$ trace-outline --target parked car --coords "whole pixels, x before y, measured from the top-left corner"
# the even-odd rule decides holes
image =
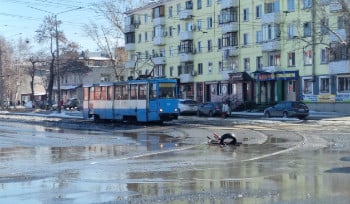
[[[75,109],[79,110],[79,102],[77,98],[72,98],[68,99],[68,101],[64,104],[64,108],[68,110]]]
[[[178,107],[179,109],[179,113],[182,114],[196,114],[197,112],[198,107],[198,103],[196,101],[188,99],[179,99]]]
[[[197,115],[197,116],[201,116],[203,115],[212,117],[213,116],[221,116],[222,112],[222,103],[220,102],[208,102],[203,104],[202,104],[198,106]]]
[[[269,107],[264,110],[264,116],[267,117],[286,117],[284,118],[291,117],[296,117],[300,119],[305,119],[309,114],[309,108],[303,102],[297,101],[282,101],[284,102],[280,102],[273,106]]]

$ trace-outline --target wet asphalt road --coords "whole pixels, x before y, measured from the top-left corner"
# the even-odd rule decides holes
[[[4,117],[0,121],[0,203],[142,203],[238,203],[243,204],[262,203],[350,203],[350,133],[349,129],[350,117],[303,121],[298,120],[238,118],[225,119],[217,118],[200,118],[193,116],[185,116],[174,122],[158,125],[95,124],[90,121],[85,121],[39,118],[19,119]],[[234,133],[242,145],[238,147],[207,145],[206,136],[211,136],[214,132],[221,134],[228,132]]]

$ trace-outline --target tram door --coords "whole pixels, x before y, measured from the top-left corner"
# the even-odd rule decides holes
[[[153,120],[157,120],[159,118],[158,113],[159,108],[158,106],[158,102],[157,97],[158,99],[157,90],[157,84],[153,83],[150,83],[148,87],[149,92],[148,97],[147,109],[146,114],[147,121]]]

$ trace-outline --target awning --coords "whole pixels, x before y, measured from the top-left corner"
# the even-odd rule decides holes
[[[248,73],[244,72],[237,72],[235,73],[231,73],[227,74],[229,75],[229,80],[230,82],[237,81],[251,81],[253,80]]]
[[[60,85],[60,90],[72,90],[77,88],[81,86],[79,85],[62,85],[61,87]],[[55,87],[54,85],[53,90],[58,90],[56,85]]]

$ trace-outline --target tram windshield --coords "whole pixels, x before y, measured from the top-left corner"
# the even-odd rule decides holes
[[[162,98],[176,98],[176,84],[174,83],[159,83],[159,97]]]

